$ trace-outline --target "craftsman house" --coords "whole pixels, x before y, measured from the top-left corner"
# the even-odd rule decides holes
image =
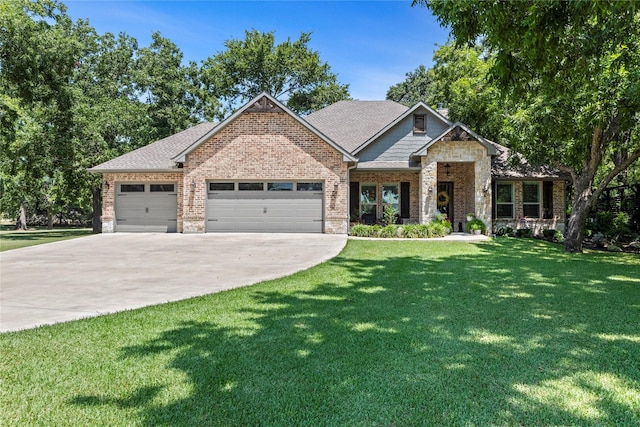
[[[301,232],[348,233],[350,221],[377,222],[387,205],[397,208],[399,223],[427,223],[438,213],[447,214],[455,230],[466,223],[466,213],[473,213],[488,225],[488,230],[500,226],[565,229],[565,177],[550,168],[531,167],[521,157],[518,166],[511,166],[508,149],[478,135],[462,123],[452,123],[441,113],[422,103],[409,107],[390,101],[341,101],[303,118],[296,114],[270,95],[262,93],[220,123],[203,123],[92,168],[103,175],[103,232],[126,231],[187,232]]]

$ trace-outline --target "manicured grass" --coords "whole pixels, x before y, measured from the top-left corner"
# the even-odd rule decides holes
[[[169,426],[292,425],[309,426],[540,425],[633,426],[640,425],[640,256],[602,253],[564,254],[560,246],[538,241],[505,238],[481,244],[413,241],[350,241],[340,257],[293,276],[219,294],[107,316],[0,335],[0,425],[165,425]]]
[[[4,225],[0,227],[0,251],[4,251],[46,243],[69,239],[89,235],[93,232],[87,228],[77,229],[79,228],[63,229],[57,228],[50,230],[41,227],[33,228],[25,231],[19,230],[14,230],[12,226]]]

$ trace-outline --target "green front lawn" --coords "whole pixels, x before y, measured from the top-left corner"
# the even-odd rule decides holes
[[[3,224],[0,228],[0,251],[8,250],[63,240],[89,235],[92,233],[92,229],[84,228],[80,229],[76,228],[66,229],[57,228],[50,230],[43,227],[32,228],[26,231],[18,230],[14,230],[13,226]]]
[[[480,244],[418,241],[350,241],[340,256],[315,268],[289,277],[223,293],[86,320],[0,335],[0,425],[157,425],[176,426],[287,425],[312,426],[536,425],[636,426],[640,424],[640,256],[597,253],[565,255],[560,246],[538,241],[506,238]]]

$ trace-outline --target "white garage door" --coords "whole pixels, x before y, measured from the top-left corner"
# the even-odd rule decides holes
[[[323,229],[323,183],[319,182],[209,182],[208,187],[207,214],[207,222],[206,231],[211,232],[282,232],[321,233]]]
[[[177,232],[177,195],[175,183],[118,183],[115,203],[116,217],[116,231],[135,232]]]

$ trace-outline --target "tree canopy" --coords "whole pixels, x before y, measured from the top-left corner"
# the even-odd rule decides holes
[[[246,31],[244,40],[230,39],[225,42],[226,50],[206,59],[202,65],[202,80],[212,93],[216,93],[225,102],[228,110],[232,110],[264,91],[284,101],[289,108],[300,114],[307,114],[340,100],[349,98],[348,85],[340,84],[327,63],[321,61],[319,52],[309,49],[310,33],[302,33],[299,39],[294,41],[290,39],[276,45],[274,32],[261,33],[256,30]]]
[[[390,88],[387,93],[387,98],[410,106],[421,100],[434,108],[441,103],[448,109],[449,119],[463,122],[484,136],[494,140],[499,139],[502,122],[500,94],[494,84],[488,80],[488,72],[493,63],[493,57],[479,44],[471,46],[457,46],[451,41],[437,49],[433,57],[434,66],[428,69],[422,64],[414,71],[406,74],[406,80]]]
[[[581,251],[585,218],[600,194],[614,177],[631,166],[640,156],[640,10],[633,1],[600,1],[596,2],[527,0],[521,1],[415,0],[414,4],[427,5],[442,24],[449,26],[458,45],[472,45],[480,41],[483,47],[493,55],[494,61],[489,70],[492,79],[510,105],[502,131],[510,146],[526,155],[530,161],[551,164],[571,175],[574,193],[565,246],[566,251]]]
[[[0,0],[0,213],[19,220],[24,227],[27,216],[47,215],[50,226],[53,215],[64,213],[68,218],[72,212],[84,217],[93,210],[94,231],[99,231],[101,181],[99,176],[88,173],[88,168],[204,121],[222,118],[241,103],[263,91],[285,100],[290,108],[304,114],[348,96],[348,86],[339,84],[328,64],[320,61],[319,54],[308,47],[311,35],[303,33],[299,40],[275,44],[273,33],[246,32],[247,39],[226,41],[227,49],[202,62],[184,64],[182,51],[170,40],[155,31],[149,46],[139,47],[137,40],[126,34],[99,34],[84,20],[73,21],[67,14],[65,5],[57,0]]]

